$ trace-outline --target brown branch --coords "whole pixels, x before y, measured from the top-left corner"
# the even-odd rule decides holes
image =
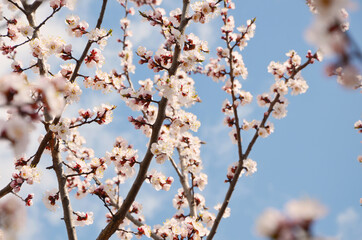
[[[41,0],[38,0],[34,1],[32,5],[29,6],[29,8],[33,11],[35,11],[39,6],[40,8],[40,5],[45,1]]]
[[[139,221],[135,218],[129,213],[126,214],[127,219],[128,219],[134,224],[139,227],[143,226],[144,225],[143,223]],[[164,238],[162,238],[155,233],[153,232],[151,232],[151,238],[153,238],[155,240],[164,240]]]
[[[236,184],[239,178],[241,172],[243,168],[243,163],[245,158],[243,158],[241,139],[241,135],[239,118],[237,108],[234,103],[236,100],[233,84],[235,79],[233,65],[233,48],[230,44],[229,38],[229,34],[230,33],[226,32],[227,47],[229,51],[229,56],[230,72],[228,73],[230,77],[231,83],[232,106],[235,120],[235,125],[237,136],[238,156],[239,158],[238,167],[231,183],[230,184],[228,191],[226,195],[223,203],[213,224],[209,234],[207,240],[213,239],[219,224],[224,213],[227,207]]]
[[[151,145],[156,142],[165,117],[165,111],[167,103],[167,99],[162,97],[159,107],[157,118],[155,123],[152,128],[152,133],[147,152],[141,164],[140,163],[140,168],[136,178],[122,205],[109,223],[101,232],[97,239],[99,240],[108,239],[111,237],[118,228],[119,224],[123,221],[128,211],[135,199],[146,177],[147,171],[151,162],[153,155],[151,151]]]
[[[51,148],[53,164],[53,167],[57,177],[59,190],[63,209],[64,219],[66,226],[68,238],[68,240],[76,240],[77,238],[75,227],[73,224],[72,217],[73,211],[71,205],[68,191],[66,185],[67,182],[63,172],[61,156],[59,150],[59,141],[54,137],[51,141]]]
[[[173,167],[178,175],[180,179],[184,177],[179,168],[178,168],[176,163],[172,157],[169,157],[169,159]]]
[[[177,150],[179,154],[181,169],[181,177],[179,174],[180,181],[182,186],[184,190],[184,193],[189,205],[190,215],[192,217],[197,215],[195,202],[193,193],[191,190],[190,185],[188,181],[188,173],[186,169],[184,155],[183,157],[180,153],[180,151],[178,147]]]
[[[124,51],[126,48],[126,44],[125,44],[127,36],[126,35],[127,28],[121,30],[123,30],[122,50]],[[124,72],[124,76],[125,75],[131,89],[134,89],[134,87],[131,79],[130,78],[128,70],[128,68],[127,67],[127,71]],[[126,0],[124,4],[125,16],[125,18],[127,18],[129,13],[128,8],[128,0]]]
[[[35,154],[34,158],[31,163],[31,167],[36,167],[39,162],[43,152],[48,144],[52,137],[52,131],[48,130],[48,131],[44,137],[43,138],[40,144],[36,153]],[[54,119],[53,124],[57,124],[59,122],[60,118],[61,117],[58,117]]]
[[[145,224],[138,220],[134,217],[128,212],[127,211],[126,218],[128,219],[134,224],[139,227],[145,225]],[[111,197],[108,194],[108,196],[110,200],[110,204],[117,209],[119,208],[119,206],[117,202]],[[162,238],[156,234],[152,232],[151,233],[151,237],[155,240],[163,240],[163,238]],[[96,183],[98,186],[102,185],[98,178],[94,177],[93,178],[93,179]]]
[[[10,186],[10,182],[9,184],[4,187],[4,188],[0,190],[0,199],[11,192],[12,191],[12,187]]]
[[[156,120],[152,128],[152,132],[147,151],[141,164],[140,163],[140,168],[135,180],[122,205],[108,224],[101,232],[97,238],[99,240],[109,239],[114,233],[118,228],[119,224],[124,220],[128,211],[135,199],[143,183],[146,178],[147,171],[152,160],[153,156],[151,149],[152,144],[157,142],[160,130],[163,124],[165,117],[165,112],[167,104],[167,99],[163,97],[159,104],[158,112]],[[169,76],[173,76],[176,72],[178,68],[178,61],[180,56],[181,50],[181,46],[177,43],[174,50],[173,61],[171,66],[169,70],[168,69]],[[180,27],[179,31],[183,34],[185,29],[188,22],[186,15],[188,11],[190,0],[183,0],[183,7],[181,19]]]
[[[245,153],[240,155],[239,151],[239,159],[238,166],[236,170],[235,174],[230,184],[222,205],[215,220],[213,225],[207,238],[207,240],[212,240],[215,234],[222,217],[230,201],[232,195],[241,173],[243,169],[243,160],[247,159],[255,143],[259,136],[257,130],[254,135],[250,143],[249,144]],[[273,110],[274,105],[277,103],[280,97],[279,92],[275,97],[273,101],[271,102],[267,112],[265,113],[260,125],[260,127],[263,127],[270,115]],[[291,75],[286,81],[286,83],[289,79],[293,79],[296,75],[296,74],[302,70],[311,63],[311,59],[310,59],[302,65],[295,69]]]
[[[280,97],[280,96],[279,92],[275,97],[273,101],[271,102],[267,112],[265,113],[260,125],[262,128],[270,116],[270,115],[273,110],[274,105],[277,103]],[[286,79],[286,83],[291,79],[293,79],[296,75],[299,72],[312,63],[310,59],[309,60],[305,62],[305,63],[294,70],[290,77]],[[258,132],[257,130],[256,132],[253,137],[253,138],[249,144],[247,149],[245,153],[244,154],[245,159],[247,158],[251,151],[258,137],[259,137]]]
[[[40,143],[38,148],[30,165],[33,168],[35,168],[39,162],[42,155],[48,143],[52,137],[52,132],[50,131],[48,131]],[[2,189],[0,191],[0,199],[12,191],[12,189],[9,182],[9,184]],[[57,124],[59,121],[60,117],[58,117],[54,119],[53,124]]]
[[[27,13],[25,9],[20,6],[15,2],[11,0],[9,0],[7,1],[11,3],[15,6],[22,12],[26,15]]]
[[[71,77],[69,81],[72,83],[73,83],[78,75],[78,73],[83,62],[86,57],[91,46],[94,42],[95,41],[89,40],[88,41],[86,45],[80,58],[76,61],[76,65],[73,72]],[[104,15],[106,8],[108,0],[103,0],[103,1],[100,13],[98,18],[97,23],[95,28],[100,28],[103,21]]]

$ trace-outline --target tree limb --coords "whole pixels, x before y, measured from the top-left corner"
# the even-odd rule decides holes
[[[33,168],[35,168],[38,164],[45,149],[48,144],[48,143],[52,137],[52,132],[49,130],[44,137],[39,145],[39,146],[30,165]],[[0,191],[0,199],[12,191],[12,189],[9,182],[9,184],[2,189]],[[54,119],[53,124],[57,124],[59,122],[60,118],[61,117],[58,117]]]
[[[180,177],[180,181],[184,190],[184,193],[189,205],[190,215],[192,217],[197,215],[195,202],[193,193],[191,190],[190,185],[188,181],[188,172],[186,169],[184,155],[183,157],[180,153],[180,151],[178,147],[177,150],[179,154],[181,169],[181,171],[182,177]]]
[[[58,182],[58,186],[63,209],[64,219],[66,226],[68,236],[68,240],[77,240],[77,237],[75,227],[72,220],[72,216],[73,212],[70,201],[69,196],[69,194],[66,185],[66,178],[64,174],[62,166],[62,162],[59,150],[59,141],[54,137],[51,141],[51,148],[53,164],[54,172],[55,170]]]
[[[122,205],[105,228],[101,232],[97,238],[97,240],[102,240],[109,239],[114,233],[118,228],[119,224],[124,220],[128,211],[135,199],[143,183],[146,178],[147,171],[151,162],[153,155],[151,149],[152,144],[157,142],[160,130],[163,124],[165,117],[165,112],[167,104],[167,98],[162,97],[161,101],[159,102],[159,106],[156,120],[152,128],[152,132],[147,151],[141,164],[137,175],[135,180]],[[173,76],[176,72],[178,68],[178,63],[181,52],[181,46],[177,43],[174,50],[173,61],[171,66],[169,70],[168,69],[169,76]],[[183,0],[183,8],[181,17],[181,21],[179,30],[183,35],[188,21],[186,17],[190,3],[190,0]]]
[[[240,155],[239,151],[239,159],[238,166],[235,173],[233,178],[230,184],[222,205],[220,209],[212,227],[208,236],[207,235],[207,240],[212,240],[215,234],[222,217],[228,205],[243,168],[243,160],[247,159],[255,143],[259,136],[257,130],[254,135],[250,143],[249,144],[245,153]],[[262,120],[260,126],[263,127],[270,115],[273,110],[274,105],[277,103],[281,95],[278,93],[270,104],[268,111],[264,115]],[[294,79],[295,75],[311,63],[310,59],[302,65],[295,69],[291,75],[286,81],[286,82],[290,79]]]
[[[145,225],[145,224],[138,220],[134,217],[133,217],[131,213],[127,212],[126,217],[128,219],[134,224],[139,227]],[[108,194],[108,196],[110,200],[110,204],[117,209],[119,208],[119,206],[117,202],[110,196]],[[151,232],[151,237],[155,240],[163,240],[163,238],[162,238],[155,233]],[[93,177],[93,179],[96,183],[98,186],[102,184],[97,177]]]
[[[69,81],[72,83],[74,82],[77,76],[81,66],[83,62],[86,57],[91,46],[94,41],[88,40],[87,44],[86,45],[80,58],[76,61],[76,65],[73,72],[71,77]],[[107,1],[109,0],[103,0],[103,1],[100,13],[98,18],[97,23],[95,28],[100,28],[104,17],[105,9],[106,11]]]

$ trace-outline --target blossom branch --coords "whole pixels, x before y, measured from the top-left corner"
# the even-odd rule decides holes
[[[81,65],[86,57],[91,46],[94,42],[95,41],[89,40],[88,41],[85,47],[81,56],[77,61],[76,59],[76,65],[72,74],[69,81],[72,83],[73,83],[78,75]],[[97,23],[95,28],[100,28],[103,21],[104,15],[106,8],[108,0],[103,0],[103,1],[100,13],[98,18]]]
[[[177,166],[175,162],[172,157],[169,157],[169,159],[172,165],[177,173],[179,177],[180,182],[182,185],[184,192],[185,195],[189,205],[190,211],[190,216],[196,216],[196,207],[193,194],[187,180],[187,173],[184,162],[185,160],[183,156],[180,156],[181,172],[180,170]],[[180,153],[179,149],[177,149],[179,153]]]
[[[168,100],[163,96],[160,102],[159,101],[159,106],[156,120],[152,127],[152,132],[147,151],[141,164],[136,178],[121,207],[117,212],[109,223],[101,232],[97,238],[97,240],[109,239],[114,233],[118,228],[119,224],[123,221],[128,211],[135,199],[142,185],[146,178],[147,171],[153,157],[153,153],[151,152],[151,148],[152,144],[157,142],[159,133],[164,121],[165,117],[165,113]],[[181,46],[177,42],[174,51],[173,60],[172,64],[169,70],[168,69],[169,76],[174,76],[178,68],[178,63],[181,51]],[[190,4],[190,0],[183,0],[183,6],[181,18],[180,29],[181,34],[184,34],[184,31],[188,22],[186,16]]]
[[[277,93],[273,101],[271,102],[267,112],[265,112],[262,120],[259,127],[255,133],[244,154],[239,152],[239,157],[238,166],[236,170],[235,174],[230,184],[222,205],[220,209],[213,225],[207,238],[207,240],[213,239],[219,224],[224,213],[230,201],[232,195],[241,173],[244,168],[243,165],[244,160],[247,159],[255,143],[259,136],[258,132],[260,128],[264,126],[270,115],[273,110],[275,104],[278,102],[281,95]],[[286,83],[289,79],[293,79],[296,75],[296,74],[302,70],[314,61],[312,59],[318,56],[314,54],[313,58],[309,58],[306,62],[295,69],[293,71],[289,78],[287,78]],[[240,129],[238,132],[238,138],[240,135]],[[239,139],[238,142],[239,145]],[[241,140],[240,143],[241,145]]]
[[[273,110],[275,104],[278,102],[281,95],[278,93],[270,104],[269,108],[268,108],[267,112],[264,113],[264,116],[260,124],[260,127],[263,127],[268,119],[270,115]],[[256,141],[259,136],[258,134],[259,128],[254,135],[245,152],[243,156],[244,156],[245,160],[248,157]],[[312,63],[312,61],[310,57],[305,63],[294,70],[290,77],[286,79],[286,82],[290,81],[289,80],[294,78],[298,72],[299,72]],[[315,53],[313,57],[316,58],[317,56]]]
[[[123,29],[123,27],[121,28],[123,32],[123,39],[119,41],[123,42],[122,43],[122,50],[125,51],[127,46],[126,42],[127,38],[127,31],[128,25],[125,25]],[[125,70],[123,74],[124,74],[129,84],[129,87],[134,90],[134,88],[133,84],[129,75],[128,67],[127,65],[127,69],[125,66],[124,70]],[[128,8],[128,0],[126,0],[123,6],[125,11],[125,15],[124,19],[127,19],[129,13]]]
[[[128,219],[134,224],[139,227],[143,226],[144,225],[143,223],[139,221],[129,213],[126,214],[127,219]],[[162,238],[153,232],[151,232],[151,237],[155,240],[163,240],[163,238]]]
[[[38,148],[30,165],[33,168],[35,168],[39,162],[42,155],[49,142],[52,137],[52,131],[49,130],[44,137],[40,143]],[[12,188],[9,182],[9,184],[2,189],[0,191],[0,199],[12,191]],[[58,117],[54,119],[53,124],[57,124],[59,121],[60,117]]]
[[[174,168],[180,179],[180,182],[183,177],[184,179],[184,177],[177,165],[175,161],[172,157],[169,157],[169,159],[171,163]]]
[[[185,161],[186,161],[185,157],[180,154],[180,150],[178,147],[177,150],[179,154],[181,169],[182,179],[180,176],[180,181],[183,187],[184,191],[184,193],[188,202],[190,211],[190,216],[192,217],[197,215],[196,208],[193,191],[191,191],[190,185],[188,181],[188,172],[185,165]]]
[[[68,237],[69,240],[76,240],[77,238],[75,227],[72,220],[72,215],[73,211],[71,205],[68,191],[66,185],[66,176],[64,176],[64,174],[62,166],[62,162],[59,150],[59,141],[54,137],[51,141],[51,150],[53,162],[53,168],[56,173],[58,181],[58,186],[60,194],[62,205],[64,217],[64,219],[66,226]]]
[[[131,213],[127,212],[126,217],[129,220],[134,224],[139,227],[144,226],[142,225],[146,225],[145,224],[138,220],[134,217],[133,217]],[[110,199],[110,203],[113,207],[117,209],[119,208],[119,204],[118,203],[119,198],[117,198],[117,202],[111,197],[107,194],[109,199]],[[163,238],[162,238],[153,232],[151,232],[151,237],[155,240],[163,240]],[[101,184],[101,183],[97,177],[93,177],[93,179],[98,186],[102,185]],[[112,217],[114,216],[114,215],[111,211]],[[104,201],[103,199],[100,200]],[[105,201],[104,203],[106,204]],[[106,207],[108,208],[107,205]]]
[[[233,53],[233,47],[231,47],[229,38],[229,34],[230,33],[226,32],[227,47],[229,51],[229,56],[228,60],[230,65],[230,70],[229,74],[231,81],[231,85],[232,105],[235,121],[235,125],[237,137],[238,154],[239,160],[237,169],[233,179],[230,183],[228,191],[226,195],[223,203],[219,211],[210,231],[209,235],[207,236],[207,240],[213,239],[219,224],[224,213],[227,207],[236,184],[239,178],[241,172],[243,168],[243,160],[247,159],[243,157],[241,139],[241,135],[240,126],[237,108],[234,103],[236,99],[233,86],[235,78],[233,70],[233,62],[232,57],[233,59],[232,51]]]

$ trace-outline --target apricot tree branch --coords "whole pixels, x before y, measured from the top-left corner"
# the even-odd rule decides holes
[[[78,75],[78,73],[83,62],[86,57],[91,46],[94,42],[95,41],[89,40],[88,41],[84,49],[80,58],[76,61],[76,65],[72,74],[69,81],[72,83],[73,83]],[[98,18],[97,23],[95,28],[100,28],[103,21],[104,16],[108,0],[103,0],[103,1],[100,13]]]
[[[138,220],[134,217],[133,217],[131,213],[127,212],[126,217],[128,219],[134,224],[139,227],[144,226],[142,225],[146,225],[145,224]],[[119,206],[115,199],[108,195],[109,199],[110,199],[110,203],[114,208],[118,209],[119,207]],[[155,233],[153,232],[151,232],[151,237],[155,240],[163,240],[163,238],[162,238]],[[102,184],[97,177],[94,176],[93,179],[99,187]]]
[[[53,164],[53,168],[56,173],[57,178],[58,182],[58,186],[63,209],[64,219],[66,226],[68,236],[68,240],[76,240],[77,238],[75,227],[72,220],[72,216],[73,212],[70,201],[69,194],[67,189],[66,184],[67,181],[63,171],[62,162],[59,150],[59,141],[54,137],[50,140],[51,145],[51,149]]]
[[[186,159],[180,153],[180,151],[178,147],[177,150],[179,154],[181,169],[182,178],[180,178],[180,181],[184,190],[184,193],[189,205],[190,215],[192,217],[197,215],[196,208],[193,191],[191,191],[190,185],[188,181],[188,172],[186,168],[185,163]]]
[[[237,168],[233,178],[230,184],[222,205],[220,209],[212,227],[208,236],[207,235],[207,240],[212,240],[215,234],[222,217],[223,216],[228,205],[230,201],[232,195],[241,173],[243,169],[243,160],[247,159],[255,143],[259,136],[258,134],[259,128],[255,133],[244,154],[239,154],[239,159]],[[264,126],[270,115],[273,110],[274,106],[278,101],[281,95],[278,93],[270,104],[270,105],[266,113],[265,112],[261,122],[260,127]],[[288,79],[285,79],[287,83],[289,79],[293,79],[296,75],[296,74],[302,70],[307,66],[313,62],[309,58],[304,64],[296,68]]]
[[[157,117],[155,122],[152,127],[152,133],[149,142],[147,151],[141,164],[140,165],[139,171],[134,182],[123,203],[112,219],[108,224],[101,232],[97,238],[97,240],[102,240],[109,239],[114,233],[118,228],[119,224],[124,220],[128,211],[135,199],[142,185],[146,178],[147,171],[153,157],[153,153],[151,152],[151,148],[152,144],[157,142],[160,130],[163,124],[165,117],[165,113],[168,100],[163,96],[159,103]],[[181,47],[179,43],[176,43],[173,56],[173,61],[171,66],[169,70],[168,69],[169,76],[173,76],[177,71],[179,65],[178,61],[181,53]],[[179,28],[180,33],[183,34],[185,29],[188,22],[186,16],[190,4],[190,0],[183,0],[183,7],[181,17],[181,22]]]
[[[30,165],[33,168],[35,168],[39,162],[43,153],[49,142],[52,137],[52,132],[49,130],[44,137],[40,143],[38,148]],[[4,188],[0,190],[0,199],[12,191],[12,189],[9,182],[9,184],[4,187]],[[60,117],[58,117],[54,119],[53,124],[57,124],[59,121]]]

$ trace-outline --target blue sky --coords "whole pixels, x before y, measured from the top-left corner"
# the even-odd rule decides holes
[[[301,73],[310,85],[306,94],[295,96],[288,95],[289,104],[287,117],[281,120],[271,119],[275,125],[275,132],[266,139],[258,139],[250,156],[254,160],[258,162],[258,172],[252,176],[241,178],[231,201],[231,217],[222,221],[215,239],[219,240],[232,239],[260,239],[255,235],[254,222],[266,207],[275,207],[281,210],[287,201],[308,196],[318,200],[328,208],[328,215],[316,224],[315,232],[321,235],[337,237],[344,240],[355,240],[362,236],[362,212],[358,201],[362,195],[361,181],[362,177],[360,164],[357,160],[357,156],[362,154],[361,137],[353,128],[353,124],[361,118],[361,94],[357,91],[346,90],[336,83],[336,79],[324,76],[324,68],[329,61],[313,64]],[[303,34],[314,19],[304,1],[276,0],[257,0],[255,1],[236,1],[237,10],[233,11],[236,25],[245,24],[246,20],[256,17],[256,34],[242,54],[249,73],[248,80],[241,80],[244,90],[251,92],[255,96],[268,91],[275,78],[266,71],[270,61],[286,61],[285,53],[294,48],[303,58],[308,49],[315,50],[314,46],[308,45]],[[211,208],[223,199],[228,186],[224,182],[227,166],[237,160],[237,150],[228,137],[229,129],[223,125],[222,102],[227,97],[221,89],[222,84],[200,75],[195,75],[196,88],[203,102],[187,110],[196,113],[202,124],[197,136],[208,143],[201,148],[205,171],[209,176],[209,184],[202,193],[206,199],[206,204]],[[78,106],[69,108],[66,115],[73,116],[79,106],[90,108],[105,101],[118,106],[114,116],[114,122],[104,127],[93,125],[80,130],[87,137],[89,146],[93,147],[99,157],[111,149],[114,139],[118,136],[123,136],[138,149],[141,158],[146,150],[146,140],[140,132],[135,131],[126,118],[131,114],[136,117],[139,113],[131,112],[115,94],[108,96],[92,91],[84,91],[83,98]],[[45,210],[40,199],[43,188],[38,185],[31,189],[40,193],[34,207],[28,209],[28,224],[25,232],[33,231],[32,239],[60,239],[64,239],[65,231],[60,210],[55,214]],[[142,192],[137,198],[144,206],[147,224],[152,225],[161,223],[173,215],[172,199],[178,187],[174,186],[169,193],[157,192],[145,184],[142,188]],[[123,12],[115,1],[110,1],[103,27],[113,28],[113,36],[109,42],[104,54],[108,57],[104,69],[120,68],[114,49],[120,49],[114,40],[120,36],[119,20]],[[105,224],[102,218],[105,211],[98,199],[92,197],[85,201],[73,201],[74,210],[93,211],[99,218],[92,227],[78,228],[79,239],[92,239]],[[156,51],[162,38],[158,35],[158,29],[149,27],[147,23],[136,22],[139,17],[135,16],[130,26],[134,33],[134,50],[141,44]],[[209,24],[190,26],[190,30],[209,42],[210,55],[214,57],[216,46],[225,46],[218,38],[222,20],[214,19]],[[100,1],[79,1],[76,13],[94,25]],[[362,15],[360,11],[350,12],[351,27],[350,32],[357,42],[362,46],[362,28],[358,24],[362,22]],[[261,119],[264,111],[255,102],[249,106],[241,109],[240,116],[248,120]],[[136,74],[132,77],[134,82],[154,77],[154,72],[137,65]],[[177,178],[168,163],[162,166],[152,165]],[[165,1],[165,9],[181,7],[179,1]],[[6,143],[0,143],[1,155],[10,158]],[[63,21],[59,17],[52,20],[51,24],[57,24],[57,29],[62,27]],[[82,41],[76,40],[74,49],[75,53],[80,52]],[[49,180],[55,175],[44,171],[44,177]],[[251,136],[243,135],[245,147]],[[49,159],[44,158],[43,167],[50,164]],[[1,183],[7,182],[5,174],[2,174]],[[127,182],[124,187],[125,194],[131,183]],[[64,11],[60,16],[66,16],[70,12]],[[56,184],[50,180],[46,187]],[[46,31],[56,34],[56,29]],[[137,55],[133,61],[138,62]]]

